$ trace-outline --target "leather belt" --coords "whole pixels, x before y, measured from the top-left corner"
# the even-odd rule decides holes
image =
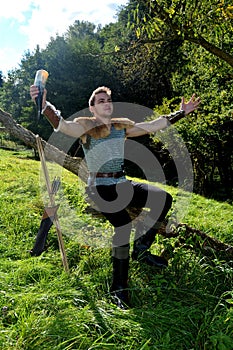
[[[97,173],[91,172],[90,175],[92,178],[94,178],[92,177],[101,178],[119,178],[123,176],[124,176],[124,172],[122,171],[118,171],[120,172],[111,172],[107,173],[95,172]]]

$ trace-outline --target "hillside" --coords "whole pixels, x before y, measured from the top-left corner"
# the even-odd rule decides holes
[[[50,229],[47,251],[38,257],[31,257],[29,251],[33,246],[40,222],[44,207],[48,202],[39,162],[34,160],[31,151],[13,152],[0,149],[1,164],[0,171],[0,252],[0,297],[1,307],[0,348],[6,350],[45,350],[96,349],[135,350],[156,349],[163,350],[186,349],[232,350],[233,338],[233,262],[213,254],[209,257],[196,249],[192,248],[192,241],[176,248],[166,270],[158,271],[131,261],[129,284],[133,307],[125,311],[119,310],[110,302],[109,289],[111,281],[110,246],[112,228],[103,220],[95,218],[83,211],[86,205],[84,194],[84,184],[79,182],[76,176],[53,164],[49,165],[51,177],[57,176],[61,177],[61,187],[57,195],[56,202],[60,205],[58,213],[70,269],[69,275],[64,271],[58,246],[55,228]],[[188,199],[186,209],[183,214],[182,221],[226,243],[233,245],[232,205],[191,194],[185,194]],[[163,249],[176,246],[176,238],[169,239],[159,236],[152,249],[159,254]],[[177,201],[177,188],[166,187]]]

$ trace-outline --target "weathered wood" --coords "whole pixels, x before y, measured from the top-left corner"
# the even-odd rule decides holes
[[[185,230],[185,237],[186,241],[188,239],[192,241],[194,246],[201,251],[204,255],[209,256],[215,256],[215,252],[218,257],[220,257],[224,259],[233,259],[233,246],[232,246],[221,241],[197,229],[191,227],[186,224],[182,223],[177,227]],[[182,245],[184,241],[182,237],[181,238],[179,234],[179,241],[180,245]]]
[[[50,203],[50,207],[54,208],[56,206],[55,203],[55,198],[54,194],[52,190],[52,186],[50,180],[48,171],[45,158],[43,146],[42,145],[41,138],[38,136],[36,139],[42,167],[45,179],[45,181],[49,197]],[[55,211],[54,216],[53,222],[56,228],[57,235],[58,239],[59,247],[61,255],[63,266],[66,272],[69,273],[69,267],[64,243],[59,219],[57,215],[57,211]]]
[[[211,236],[200,230],[191,227],[185,223],[181,223],[176,226],[171,232],[167,233],[166,230],[166,223],[165,221],[159,230],[159,234],[163,235],[165,237],[173,237],[177,239],[173,247],[168,249],[163,252],[163,256],[169,259],[173,255],[173,251],[178,248],[183,248],[199,252],[204,256],[212,258],[217,257],[228,261],[232,261],[233,257],[233,246],[223,242]]]
[[[164,250],[162,255],[168,259],[172,257],[174,249],[178,247],[182,247],[186,249],[190,249],[201,252],[205,256],[213,256],[215,255],[224,259],[233,259],[233,246],[225,243],[215,238],[208,235],[202,231],[191,227],[184,223],[180,223],[175,226],[168,231],[167,228],[168,221],[164,220],[157,233],[166,238],[177,238],[177,239],[173,247],[168,250]],[[129,207],[127,209],[135,225],[137,224],[137,218],[141,218],[146,215],[147,211],[141,208]],[[95,208],[95,204],[89,200],[88,201],[90,205],[86,208],[86,212],[97,218],[103,218],[103,215]]]
[[[54,146],[50,144],[43,140],[42,139],[42,143],[47,161],[53,161],[60,165],[69,171],[79,176],[81,180],[86,181],[87,177],[87,169],[84,163],[80,157],[72,157],[68,155]],[[32,132],[16,122],[11,115],[0,109],[0,121],[4,126],[7,131],[10,134],[15,137],[22,141],[25,145],[37,150],[36,135]]]

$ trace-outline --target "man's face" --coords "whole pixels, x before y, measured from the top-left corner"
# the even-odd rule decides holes
[[[94,115],[96,117],[101,116],[99,117],[110,118],[113,112],[113,106],[111,97],[107,94],[103,92],[102,92],[98,94],[97,95],[96,93],[94,106],[91,106],[90,110]]]

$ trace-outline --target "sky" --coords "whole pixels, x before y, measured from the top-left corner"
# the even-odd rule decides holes
[[[61,35],[67,31],[69,26],[74,24],[75,20],[86,21],[103,26],[111,22],[115,22],[117,13],[121,5],[126,5],[129,0],[39,0],[7,0],[1,8],[0,15],[0,70],[6,78],[7,72],[18,67],[24,54],[29,51],[32,53],[38,44],[41,49],[45,48],[52,37],[56,37],[57,34]]]

